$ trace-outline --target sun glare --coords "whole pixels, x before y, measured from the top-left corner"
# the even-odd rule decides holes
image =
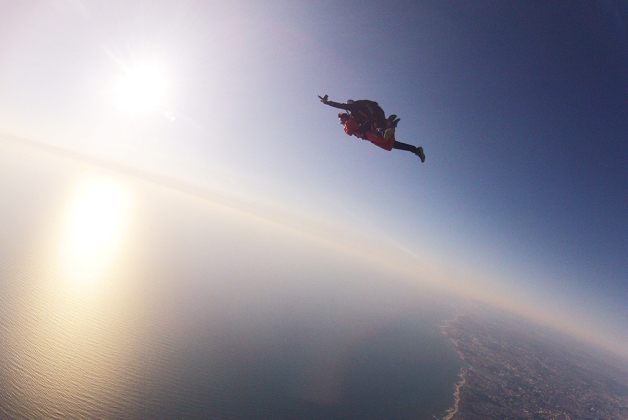
[[[91,179],[82,184],[78,190],[67,214],[67,219],[64,244],[64,265],[66,269],[66,274],[76,283],[91,280],[100,275],[110,264],[121,245],[125,225],[129,215],[128,201],[122,188],[111,181],[104,179]]]
[[[157,69],[147,66],[141,66],[129,70],[125,76],[120,81],[117,87],[116,98],[119,106],[124,110],[131,113],[146,113],[163,103],[166,87],[166,83],[164,77]]]
[[[84,254],[92,254],[97,253],[109,243],[112,238],[120,216],[120,205],[121,197],[119,191],[111,184],[101,182],[90,185],[83,194],[78,204],[74,218],[73,235],[72,233],[77,250]]]

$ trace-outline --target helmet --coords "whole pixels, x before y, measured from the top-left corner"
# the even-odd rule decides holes
[[[354,104],[354,100],[350,99],[348,101],[347,99],[347,104]]]

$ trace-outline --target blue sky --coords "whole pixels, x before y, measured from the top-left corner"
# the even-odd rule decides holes
[[[99,2],[61,1],[7,2],[0,20],[0,131],[152,175],[255,202],[281,215],[371,238],[408,259],[467,275],[465,290],[486,289],[552,314],[552,307],[561,307],[563,318],[588,319],[616,342],[626,342],[628,287],[628,103],[628,5],[619,1],[581,2],[440,2],[281,2]],[[413,154],[394,150],[390,153],[343,133],[333,109],[318,103],[317,94],[338,101],[369,98],[401,118],[396,139],[424,147],[427,158],[423,164]],[[168,85],[163,102],[149,113],[130,115],[116,107],[113,90],[126,71],[143,64],[159,69]]]

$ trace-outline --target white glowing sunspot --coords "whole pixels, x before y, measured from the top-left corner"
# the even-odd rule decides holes
[[[75,211],[72,235],[77,251],[83,254],[95,254],[99,252],[110,243],[117,227],[120,216],[121,204],[121,195],[114,185],[103,182],[91,184],[83,194]]]
[[[84,285],[91,284],[93,280],[102,276],[113,262],[122,245],[124,233],[127,227],[130,209],[124,188],[116,183],[107,179],[99,179],[91,178],[83,181],[77,190],[75,198],[71,202],[67,214],[64,244],[62,258],[65,274],[72,284],[76,285],[80,284]]]
[[[163,103],[166,87],[165,79],[159,71],[153,67],[143,66],[129,70],[119,83],[117,89],[116,94],[118,105],[123,109],[132,113],[146,113]]]

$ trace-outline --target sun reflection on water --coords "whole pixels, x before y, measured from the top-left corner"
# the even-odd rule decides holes
[[[100,251],[110,242],[121,215],[121,195],[119,190],[114,185],[100,181],[90,184],[87,189],[83,192],[74,215],[74,223],[72,235],[75,241],[75,245],[78,252],[85,255],[92,255]]]
[[[91,173],[83,177],[63,200],[62,212],[52,219],[50,230],[44,230],[39,248],[46,251],[34,254],[33,262],[25,266],[10,300],[12,317],[6,344],[12,360],[8,383],[16,397],[7,405],[10,413],[40,413],[42,418],[121,418],[117,414],[134,394],[129,391],[139,379],[142,369],[138,367],[147,356],[147,350],[136,346],[140,330],[142,305],[138,301],[136,272],[133,265],[132,225],[135,191],[132,186],[119,179]],[[119,404],[107,404],[116,400]],[[101,413],[89,416],[85,413]]]
[[[62,246],[62,265],[65,275],[73,285],[87,285],[102,277],[104,273],[118,254],[124,240],[124,234],[127,229],[130,216],[130,201],[127,192],[124,187],[113,180],[92,176],[85,179],[79,185],[67,211]]]

